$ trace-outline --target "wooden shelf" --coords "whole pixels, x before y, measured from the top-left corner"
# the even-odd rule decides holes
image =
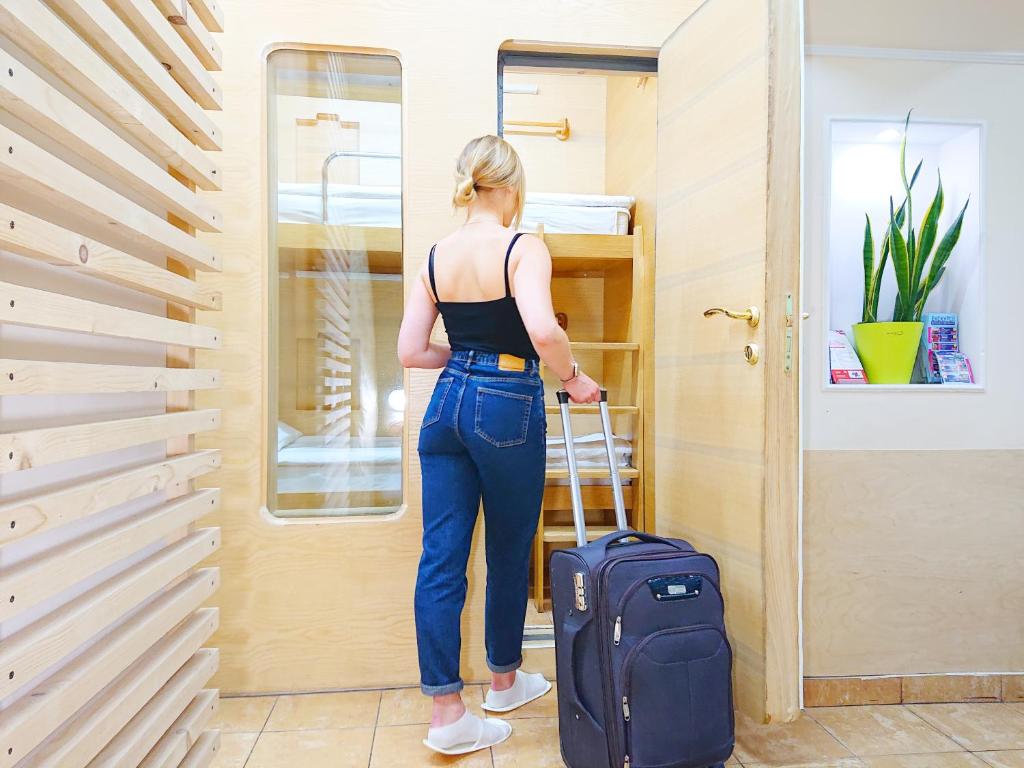
[[[328,224],[300,223],[278,223],[276,230],[276,246],[282,254],[278,256],[281,264],[293,271],[323,271],[322,252],[343,252],[366,253],[366,267],[350,271],[378,274],[402,274],[402,229],[394,227],[365,227]]]
[[[635,352],[639,351],[639,343],[633,342],[570,342],[571,349],[578,351],[601,351],[624,352]]]
[[[589,468],[577,470],[581,479],[610,479],[609,470],[602,468]],[[568,469],[546,469],[545,478],[549,480],[554,479],[568,479]],[[619,473],[620,479],[634,479],[639,477],[639,470],[632,467],[619,467]]]
[[[570,412],[574,414],[599,414],[599,406],[587,404],[570,404]],[[639,410],[637,406],[627,405],[612,405],[608,408],[610,415],[620,415],[625,414],[632,415],[636,415]],[[545,405],[545,412],[551,414],[556,414],[560,413],[560,407],[557,405]]]
[[[545,528],[543,534],[543,541],[546,543],[576,543],[576,536],[574,526],[551,526]],[[617,530],[614,526],[588,526],[586,532],[586,537],[588,541],[593,541]]]

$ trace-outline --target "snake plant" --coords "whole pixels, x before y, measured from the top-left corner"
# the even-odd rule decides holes
[[[906,150],[910,119],[908,111],[899,153],[900,172],[906,198],[898,209],[894,209],[894,200],[890,197],[889,218],[876,267],[870,219],[866,214],[863,254],[865,283],[862,322],[877,322],[879,297],[882,275],[887,262],[891,260],[898,290],[893,312],[893,322],[920,321],[927,299],[944,274],[947,262],[960,237],[963,220],[969,201],[969,197],[935,249],[939,221],[944,205],[944,195],[940,172],[936,193],[922,220],[919,234],[914,228],[912,189],[924,161],[920,161],[908,181],[906,170]]]

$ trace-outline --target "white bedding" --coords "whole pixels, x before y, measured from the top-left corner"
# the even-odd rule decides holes
[[[633,198],[626,196],[556,193],[532,193],[527,195],[522,226],[525,231],[535,231],[540,222],[548,233],[627,234]],[[328,188],[328,222],[355,226],[396,228],[401,226],[401,196],[399,187],[332,184]],[[319,184],[281,183],[279,187],[278,206],[278,221],[285,223],[322,223],[322,190]]]

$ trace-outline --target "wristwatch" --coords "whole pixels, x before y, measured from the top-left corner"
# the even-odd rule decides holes
[[[569,378],[565,379],[560,379],[561,383],[564,384],[568,383],[576,379],[579,375],[579,366],[577,361],[573,360],[572,365],[572,374]]]

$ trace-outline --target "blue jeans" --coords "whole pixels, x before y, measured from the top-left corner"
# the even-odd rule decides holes
[[[461,648],[460,619],[467,591],[466,573],[473,531],[482,497],[484,512],[486,561],[487,565],[485,639],[488,667],[495,672],[510,672],[521,665],[531,545],[536,529],[544,493],[546,425],[542,385],[536,361],[525,361],[525,371],[501,370],[498,354],[475,352],[455,352],[439,377],[423,420],[418,447],[422,473],[423,545],[415,593],[415,615],[422,692],[429,696],[454,693],[464,688],[459,665]]]

